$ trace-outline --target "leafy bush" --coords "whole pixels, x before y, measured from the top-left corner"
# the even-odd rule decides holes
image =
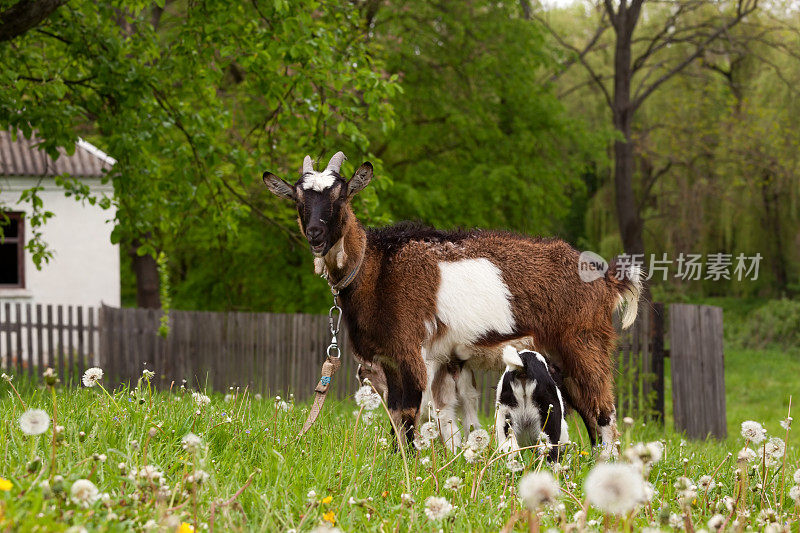
[[[744,347],[753,348],[761,348],[769,346],[774,346],[784,348],[800,347],[800,301],[787,299],[772,300],[756,310],[746,318],[738,336],[738,340]]]

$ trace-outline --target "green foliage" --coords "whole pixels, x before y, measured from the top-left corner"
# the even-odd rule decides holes
[[[787,299],[771,300],[748,316],[742,329],[739,340],[744,347],[752,348],[775,347],[785,349],[795,349],[800,346],[800,301]]]
[[[235,389],[227,397],[212,393],[209,404],[198,403],[184,387],[167,392],[154,392],[145,378],[134,389],[118,388],[111,398],[97,388],[58,387],[51,398],[48,390],[15,381],[25,408],[6,381],[0,381],[0,422],[5,432],[0,471],[11,487],[0,490],[0,527],[24,530],[39,528],[61,532],[74,525],[93,530],[126,531],[155,525],[174,531],[182,521],[204,529],[210,523],[212,502],[216,502],[213,527],[220,530],[309,531],[330,519],[346,531],[435,531],[444,526],[454,531],[499,530],[523,505],[515,490],[523,473],[511,473],[501,458],[480,472],[495,455],[493,442],[474,465],[448,455],[441,444],[407,455],[412,490],[405,489],[402,455],[393,450],[387,415],[381,409],[357,420],[352,402],[330,403],[312,430],[301,441],[297,436],[308,407]],[[639,441],[661,440],[665,446],[663,456],[647,475],[655,490],[651,507],[643,506],[626,520],[630,531],[661,523],[661,529],[668,529],[667,518],[681,515],[675,483],[684,475],[700,486],[700,476],[713,476],[716,486],[707,492],[701,487],[685,508],[697,528],[718,512],[723,496],[735,497],[737,488],[735,452],[743,446],[736,419],[728,442],[684,442],[680,435],[653,424],[637,424],[622,433],[623,448]],[[542,526],[563,529],[584,504],[587,474],[598,462],[585,445],[575,444],[556,471],[530,449],[522,453],[526,471],[552,471],[565,489],[557,498],[564,512],[548,507],[541,516]],[[791,521],[797,521],[788,493],[799,458],[791,437],[786,461],[748,469],[748,491],[738,507],[749,511],[748,523],[755,524],[760,510],[770,507]],[[52,429],[37,437],[22,434],[18,420],[26,408],[44,409],[52,416],[56,405],[57,424],[64,428],[53,447]],[[79,479],[89,480],[108,496],[83,506],[73,500],[70,487]],[[443,522],[429,519],[424,512],[427,497],[441,496],[457,507]],[[740,398],[746,418],[771,422],[786,415],[781,409],[756,413]],[[587,520],[619,522],[589,505]],[[445,480],[451,476],[462,478],[459,488],[445,488]],[[200,438],[193,447],[182,441],[189,432]],[[570,418],[570,435],[577,435],[578,417]],[[411,493],[414,504],[402,504],[401,493]],[[190,476],[202,477],[201,470],[209,476],[197,485]],[[770,428],[770,433],[784,437],[784,430]],[[226,508],[219,503],[233,498],[234,503]],[[781,481],[784,467],[787,473],[785,485]]]

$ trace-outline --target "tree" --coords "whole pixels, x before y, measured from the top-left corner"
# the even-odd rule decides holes
[[[126,247],[135,246],[137,257],[166,252],[172,268],[180,259],[186,234],[198,231],[218,254],[236,237],[242,223],[255,216],[268,226],[264,239],[296,243],[292,211],[265,198],[259,175],[267,168],[288,174],[308,152],[317,155],[344,146],[355,159],[368,150],[369,141],[362,129],[367,122],[379,124],[392,119],[391,107],[384,103],[395,87],[372,58],[359,33],[359,11],[351,4],[333,4],[307,0],[300,2],[201,3],[153,5],[148,2],[97,3],[79,0],[62,6],[36,28],[0,44],[0,125],[30,135],[34,128],[44,140],[43,147],[53,155],[59,146],[70,149],[79,134],[89,138],[118,160],[113,172],[117,211],[114,239]],[[64,177],[65,190],[79,198],[98,202],[77,181]],[[138,278],[143,290],[153,277],[153,259]]]
[[[636,113],[657,90],[703,56],[710,46],[729,34],[730,30],[757,10],[757,0],[736,0],[728,3],[711,5],[697,0],[681,0],[668,3],[669,12],[660,22],[660,27],[648,33],[640,32],[642,10],[646,7],[644,0],[604,0],[597,10],[601,13],[595,32],[585,43],[573,44],[565,35],[554,29],[542,15],[534,15],[572,56],[563,66],[579,63],[587,70],[592,82],[600,91],[610,112],[611,119],[618,136],[614,143],[614,165],[613,174],[616,210],[620,234],[625,253],[644,256],[645,250],[641,210],[656,181],[664,172],[657,170],[649,174],[649,178],[639,184],[640,198],[636,198],[636,142],[634,136],[634,124]],[[597,49],[603,35],[609,27],[613,30],[613,62],[611,75],[599,72],[588,56]],[[655,11],[663,8],[654,2],[652,6]]]

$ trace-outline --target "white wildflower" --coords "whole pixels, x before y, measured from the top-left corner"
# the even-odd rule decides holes
[[[791,427],[791,425],[793,420],[794,419],[790,416],[785,419],[781,421],[780,420],[780,424],[783,429],[788,431]]]
[[[192,393],[192,398],[196,404],[200,407],[208,405],[211,401],[210,397],[202,393],[196,391]]]
[[[589,502],[605,512],[620,515],[627,513],[645,500],[644,483],[640,473],[634,468],[629,465],[617,463],[604,463],[596,465],[586,478],[584,488]]]
[[[524,464],[518,459],[513,457],[507,460],[506,465],[509,470],[514,473],[521,472],[524,468]]]
[[[13,376],[7,375],[6,373],[2,373],[2,375],[0,375],[0,378],[10,383],[13,379]]]
[[[355,400],[358,406],[367,411],[370,411],[378,408],[381,404],[380,396],[369,386],[366,385],[359,388],[355,394]]]
[[[435,440],[439,435],[439,433],[436,422],[427,422],[422,425],[420,429],[420,433],[422,437],[431,440]]]
[[[420,457],[419,463],[424,466],[430,464],[431,460],[429,456],[425,456],[421,458]]]
[[[260,393],[256,393],[254,396],[254,398],[257,402],[258,401],[262,400],[263,397],[262,396]]]
[[[765,430],[760,423],[753,421],[744,421],[741,425],[741,434],[743,438],[755,444],[761,443],[765,438]]]
[[[453,507],[446,498],[431,496],[425,501],[425,515],[431,520],[435,521],[444,519],[452,512]]]
[[[711,476],[707,475],[704,475],[699,478],[698,482],[698,486],[702,489],[706,491],[712,490],[718,485],[713,481]]]
[[[233,394],[232,394],[229,393],[224,396],[224,400],[225,402],[229,402],[233,401],[234,397]]]
[[[83,375],[82,380],[84,386],[89,387],[94,387],[97,383],[97,382],[103,378],[103,370],[97,367],[93,367],[86,370]]]
[[[142,377],[148,380],[152,379],[155,377],[155,373],[156,372],[145,369],[142,373]]]
[[[308,501],[311,502],[315,501],[316,497],[317,497],[317,493],[312,489],[313,490],[309,490],[306,496]]]
[[[100,496],[97,488],[91,481],[84,479],[79,479],[73,483],[70,492],[71,500],[77,505],[87,508],[91,506],[94,502],[98,500]]]
[[[276,405],[277,409],[281,411],[288,412],[292,408],[291,404],[290,404],[285,401],[281,400],[276,403]]]
[[[19,424],[22,432],[29,436],[38,435],[44,433],[49,428],[50,420],[49,415],[44,410],[36,409],[29,409],[22,414],[19,419]]]
[[[560,492],[560,487],[558,483],[549,472],[542,471],[540,472],[533,472],[526,475],[520,480],[519,487],[519,495],[525,503],[528,508],[532,510],[537,510],[544,504],[549,504],[555,502]]]
[[[445,489],[453,491],[457,491],[461,488],[462,478],[455,476],[453,476],[446,479],[443,485]]]
[[[480,453],[475,451],[473,448],[469,447],[463,452],[463,457],[467,463],[471,464],[476,462],[480,457]]]
[[[792,498],[797,506],[800,506],[800,485],[795,485],[790,489],[789,493],[789,497]]]
[[[187,481],[190,483],[196,483],[199,485],[205,482],[210,477],[208,473],[203,470],[199,469],[192,474],[187,477]]]
[[[783,440],[776,437],[774,437],[769,439],[763,446],[767,456],[769,456],[776,460],[782,458],[785,452],[785,444]]]
[[[682,530],[684,526],[684,521],[683,517],[675,513],[671,513],[669,517],[668,522],[671,527],[676,530]]]
[[[432,443],[427,439],[418,434],[414,439],[413,442],[414,447],[418,450],[428,449]]]
[[[367,412],[363,412],[361,419],[363,424],[366,426],[370,426],[373,424],[374,420],[374,413],[371,411],[365,411]]]
[[[192,452],[197,452],[202,445],[202,439],[198,436],[190,432],[185,435],[182,440],[182,448],[187,451]]]
[[[737,456],[739,461],[743,461],[750,462],[754,460],[757,456],[756,452],[752,449],[748,447],[744,447],[739,451]]]
[[[389,445],[388,440],[384,437],[380,437],[378,440],[378,444],[382,446],[383,447],[388,447]]]
[[[501,494],[499,497],[499,502],[496,509],[501,510],[507,508],[508,504],[504,495]]]
[[[403,505],[411,507],[415,502],[414,498],[410,494],[406,493],[402,493],[401,496],[401,501]]]
[[[800,485],[800,468],[799,468],[794,472],[793,476],[793,480],[799,485]]]
[[[163,476],[162,472],[156,467],[152,465],[147,465],[138,470],[138,477],[148,480],[152,482],[159,481]]]
[[[709,530],[714,531],[719,531],[725,523],[725,517],[720,514],[716,514],[710,518],[707,523]]]
[[[490,442],[490,437],[487,431],[483,429],[477,429],[470,433],[466,444],[477,452],[483,451],[489,444]]]

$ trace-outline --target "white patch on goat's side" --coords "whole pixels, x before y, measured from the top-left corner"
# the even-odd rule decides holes
[[[511,293],[502,278],[502,274],[499,268],[486,258],[477,258],[448,262],[439,262],[440,283],[437,293],[437,305],[436,316],[446,327],[446,333],[436,340],[429,351],[429,356],[446,362],[458,345],[471,345],[484,334],[494,331],[501,334],[511,334],[514,330],[515,322],[511,307]]]
[[[326,170],[322,172],[313,171],[308,173],[303,176],[302,189],[307,190],[311,189],[318,192],[322,192],[333,185],[337,177],[330,170]]]

